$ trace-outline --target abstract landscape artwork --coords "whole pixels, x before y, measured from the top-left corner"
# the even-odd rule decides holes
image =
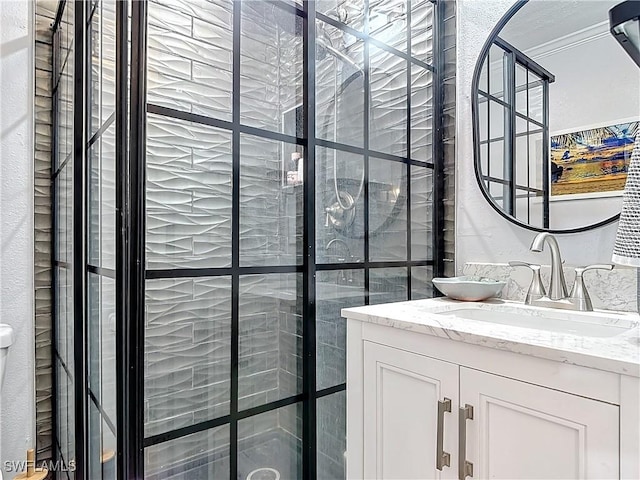
[[[636,121],[583,130],[551,137],[551,196],[582,194],[598,194],[604,192],[621,192],[624,188],[632,150],[640,122]]]

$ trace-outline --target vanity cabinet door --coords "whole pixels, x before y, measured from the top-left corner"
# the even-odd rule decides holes
[[[364,478],[369,479],[405,480],[414,479],[456,479],[457,439],[458,374],[459,369],[457,365],[370,342],[364,342],[363,418],[364,422]],[[449,465],[437,469],[438,438],[442,440],[442,451],[450,454]],[[450,401],[450,412],[445,411],[445,398]],[[440,435],[438,425],[439,415],[441,419]]]
[[[609,404],[462,367],[460,371],[460,406],[469,405],[473,407],[473,419],[466,420],[466,460],[473,463],[473,478],[488,479],[553,479],[619,479],[619,407]]]

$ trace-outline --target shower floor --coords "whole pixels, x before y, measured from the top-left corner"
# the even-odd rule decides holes
[[[302,478],[301,464],[301,441],[284,430],[277,430],[239,442],[238,447],[238,476],[235,480],[246,480],[249,473],[258,468],[273,468],[280,472],[281,480],[297,480]],[[162,472],[147,474],[145,480],[224,480],[229,479],[230,466],[229,461],[229,454],[228,450],[180,465],[176,465]],[[254,480],[258,480],[257,476]]]

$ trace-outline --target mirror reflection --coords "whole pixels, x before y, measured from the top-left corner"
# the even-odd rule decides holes
[[[619,0],[576,1],[531,0],[517,3],[507,14],[481,54],[474,81],[474,135],[477,177],[486,197],[501,214],[520,225],[539,230],[572,231],[590,228],[615,220],[620,211],[623,190],[640,114],[640,72],[609,32],[608,12]]]

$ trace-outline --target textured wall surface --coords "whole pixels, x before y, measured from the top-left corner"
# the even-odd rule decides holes
[[[26,448],[32,448],[35,442],[34,331],[34,159],[33,139],[34,121],[34,43],[33,6],[31,2],[17,1],[1,1],[0,7],[0,247],[0,322],[9,324],[14,328],[15,340],[9,350],[3,387],[0,415],[1,435],[1,460],[23,460]],[[10,479],[14,476],[7,473],[3,478]]]
[[[38,460],[44,460],[52,457],[52,352],[51,346],[52,332],[52,314],[51,227],[52,223],[51,178],[52,99],[52,27],[58,4],[58,0],[37,0],[35,4],[35,124],[34,197],[34,232],[35,248],[34,257],[36,373],[36,445]]]
[[[613,271],[598,270],[587,273],[584,277],[584,282],[593,304],[594,308],[599,309],[634,312],[638,311],[637,304],[638,278],[636,268],[616,267]],[[526,268],[513,268],[505,264],[467,263],[463,268],[463,274],[497,279],[507,281],[502,293],[502,298],[523,302],[531,282],[531,272]],[[575,278],[575,269],[565,266],[565,277],[568,288],[570,292]],[[541,272],[543,283],[548,286],[550,278],[550,266],[543,265]]]

